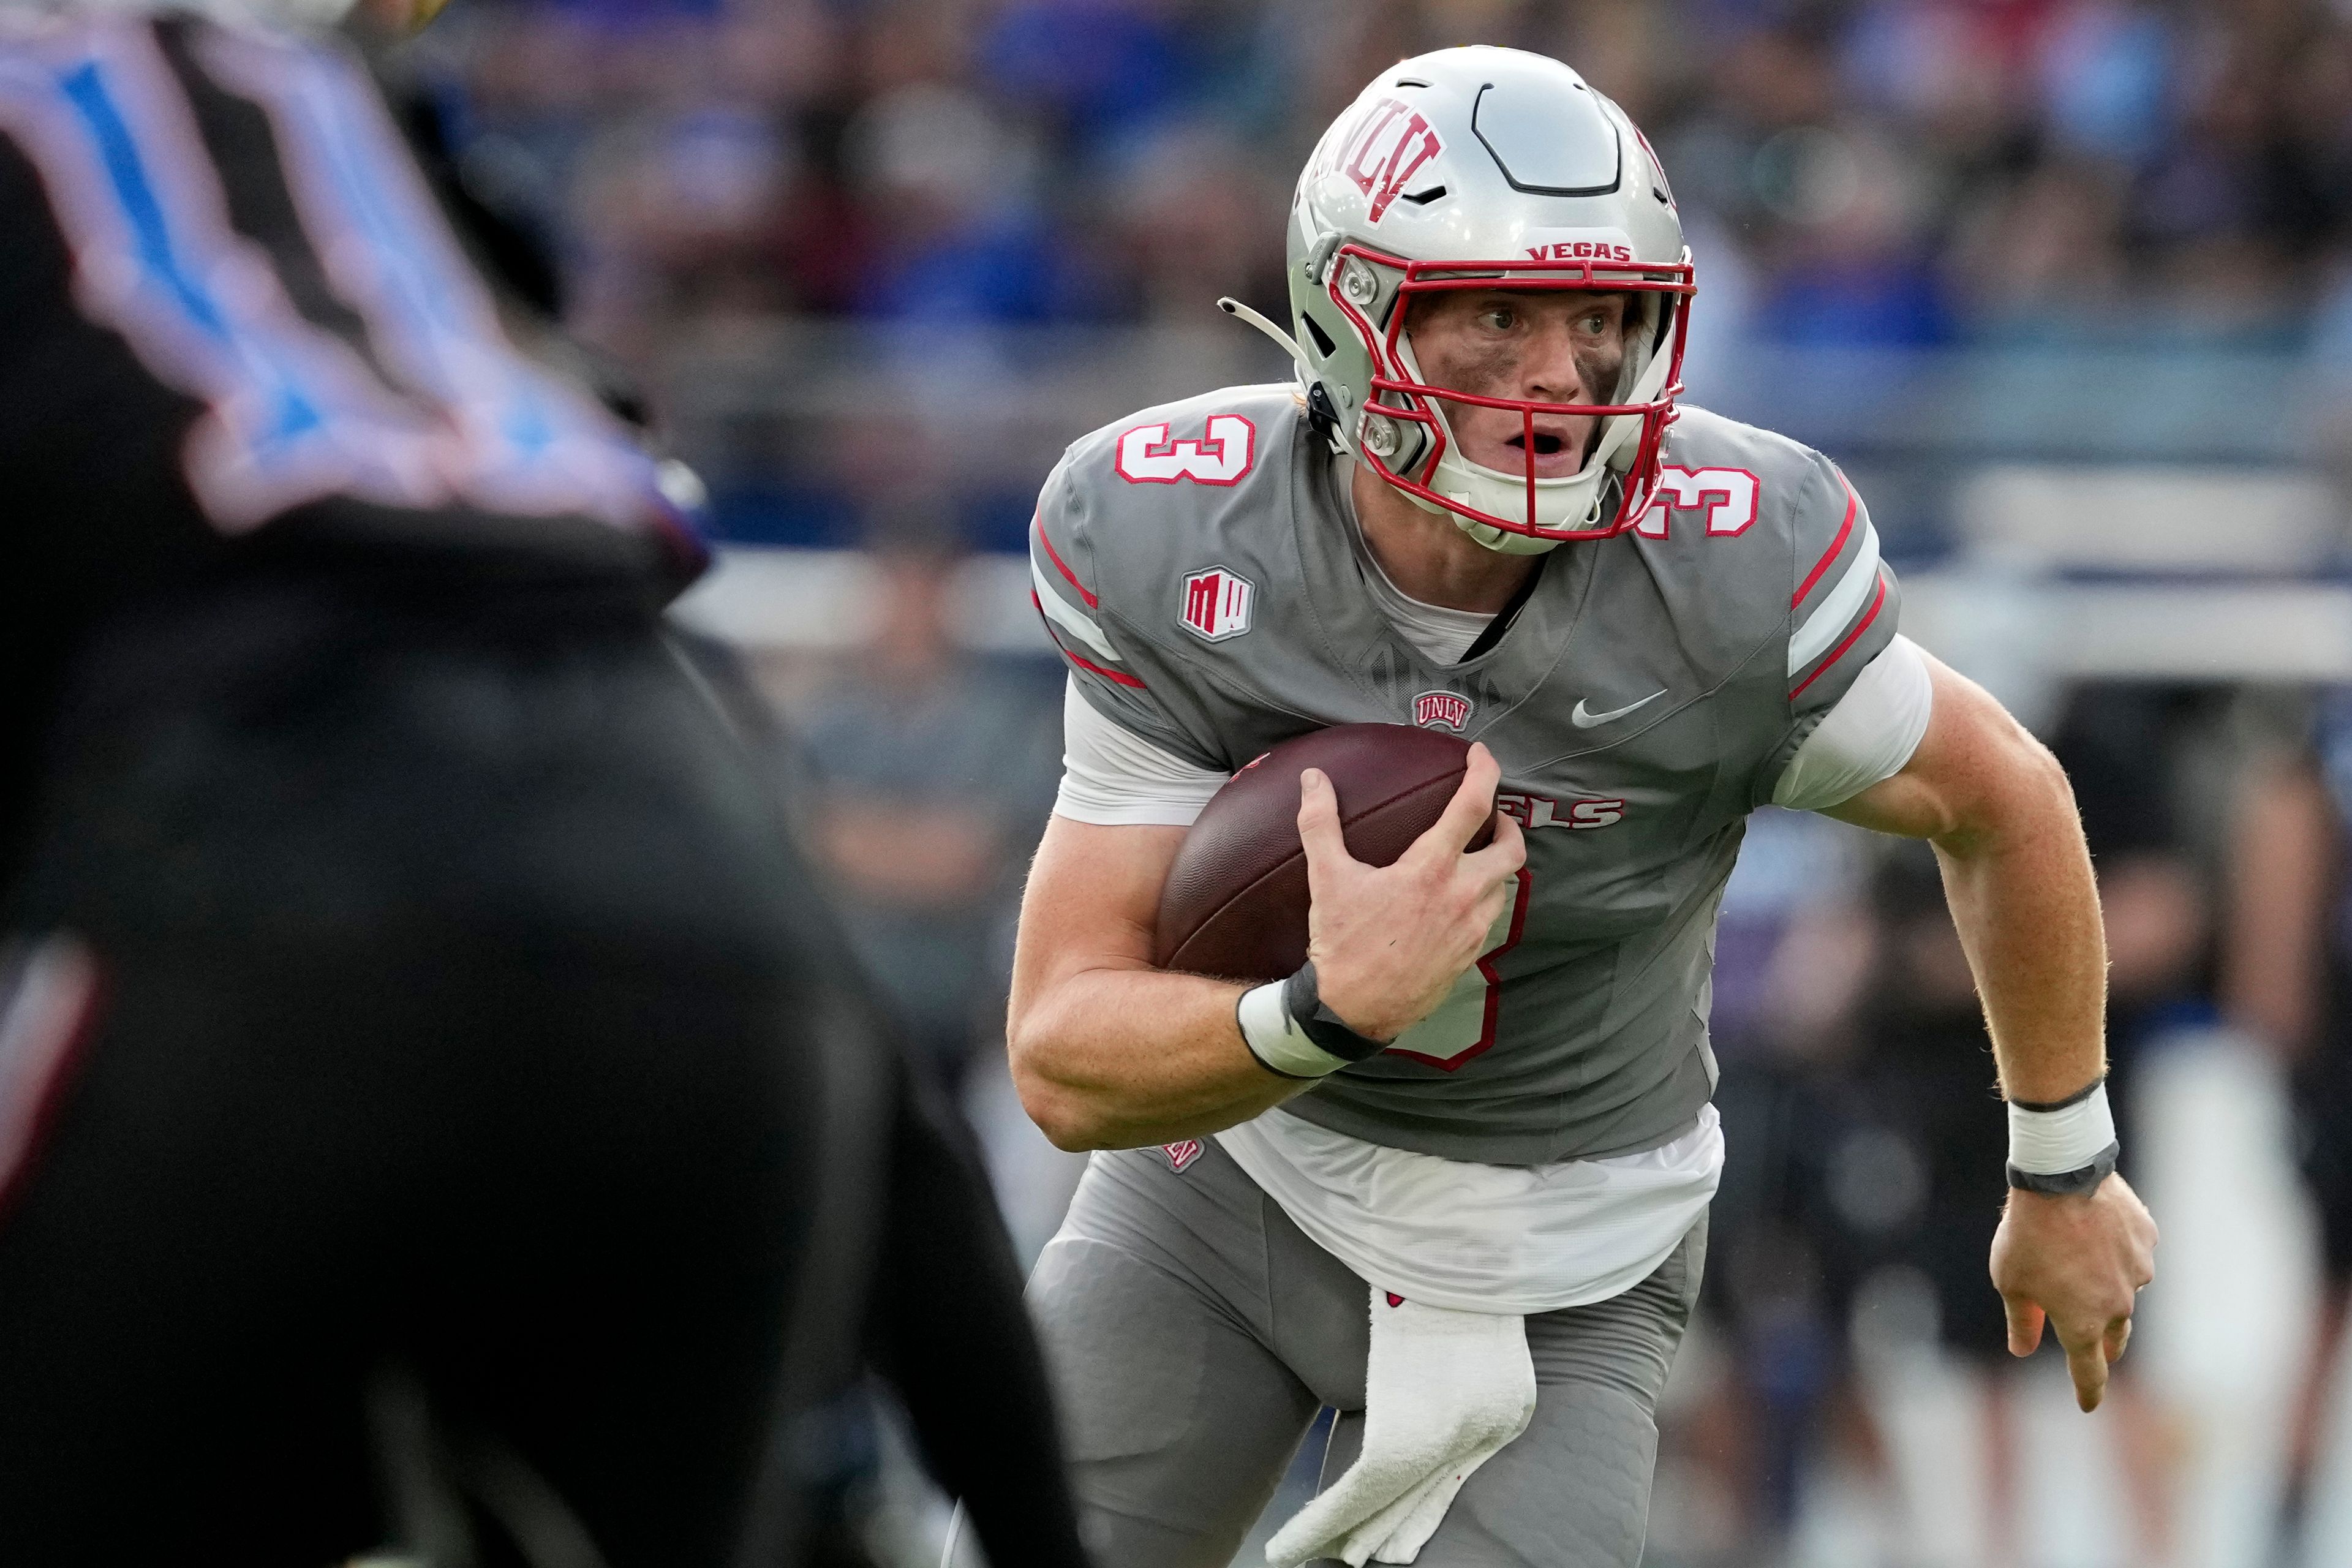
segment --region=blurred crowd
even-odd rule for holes
[[[2321,0],[483,0],[453,15],[424,66],[476,195],[541,231],[567,258],[570,320],[588,340],[629,358],[751,313],[794,312],[908,323],[1105,321],[1196,316],[1221,289],[1267,306],[1279,300],[1279,216],[1302,158],[1339,107],[1386,61],[1452,41],[1510,43],[1565,58],[1633,112],[1663,153],[1703,265],[1704,310],[1771,342],[1914,344],[2000,333],[2063,334],[2163,326],[2293,334],[2339,289],[2352,221],[2352,19]]]

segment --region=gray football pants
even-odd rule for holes
[[[1224,1568],[1270,1498],[1320,1405],[1341,1412],[1321,1472],[1327,1486],[1354,1461],[1361,1438],[1370,1324],[1367,1283],[1306,1237],[1212,1140],[1181,1173],[1157,1149],[1094,1155],[1062,1229],[1039,1259],[1028,1292],[1059,1393],[1088,1545],[1108,1568]],[[1539,1395],[1529,1428],[1472,1476],[1418,1561],[1419,1568],[1633,1568],[1642,1556],[1656,1444],[1655,1405],[1697,1292],[1705,1255],[1705,1218],[1644,1282],[1611,1300],[1526,1320]]]

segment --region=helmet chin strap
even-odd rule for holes
[[[1230,297],[1221,297],[1217,302],[1221,310],[1259,331],[1281,347],[1310,378],[1314,374],[1314,368],[1294,338],[1268,319],[1250,307]]]

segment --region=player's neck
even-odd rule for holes
[[[1347,465],[1356,517],[1366,545],[1399,591],[1421,603],[1457,610],[1493,614],[1502,611],[1538,565],[1538,556],[1506,554],[1485,548],[1455,526],[1450,515],[1425,511],[1359,463]]]

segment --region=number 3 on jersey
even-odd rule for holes
[[[1637,524],[1636,531],[1643,537],[1662,539],[1668,537],[1671,510],[1706,510],[1707,533],[1711,536],[1731,536],[1742,533],[1754,522],[1758,514],[1759,485],[1756,475],[1745,469],[1723,468],[1691,469],[1668,465],[1661,468],[1656,497]]]
[[[1234,486],[1248,472],[1254,462],[1255,426],[1240,415],[1218,414],[1209,416],[1201,438],[1171,438],[1171,426],[1165,423],[1142,426],[1124,432],[1117,448],[1117,471],[1130,483],[1174,483],[1185,479],[1214,486]]]
[[[1515,948],[1522,938],[1530,895],[1531,873],[1525,867],[1517,872],[1515,894],[1496,920],[1479,960],[1461,976],[1434,1011],[1398,1037],[1387,1053],[1404,1056],[1449,1072],[1486,1050],[1495,1042],[1499,1011],[1501,979],[1496,965],[1502,955]]]

